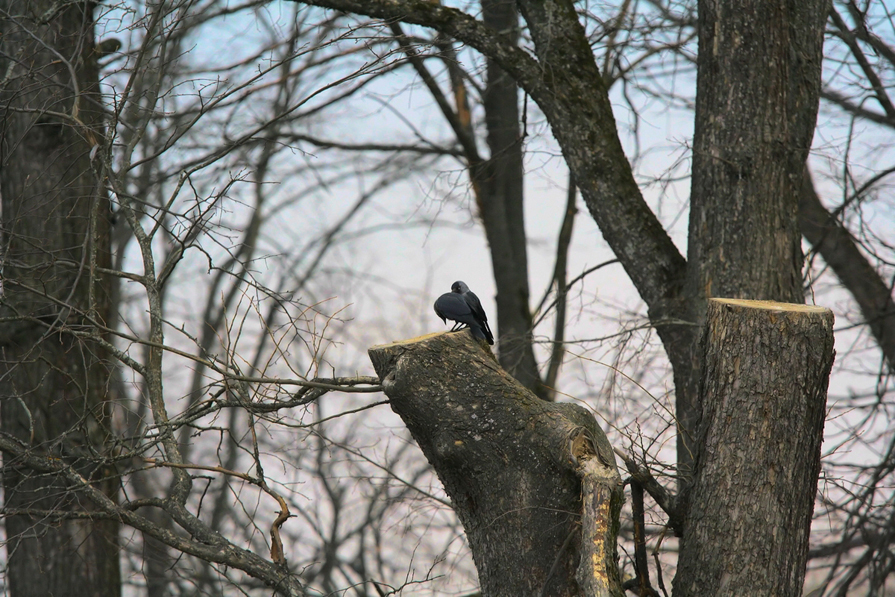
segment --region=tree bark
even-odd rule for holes
[[[0,150],[0,184],[3,246],[0,345],[0,409],[3,432],[31,449],[70,462],[108,496],[115,496],[117,480],[111,467],[81,464],[107,452],[110,365],[102,348],[89,337],[94,322],[108,319],[108,284],[96,271],[109,265],[109,201],[91,162],[91,152],[101,149],[102,121],[91,2],[60,4],[50,0],[5,0],[0,5],[3,14],[0,70],[5,76],[0,98],[3,128]],[[91,520],[92,504],[54,475],[41,475],[20,465],[20,460],[5,452],[3,459],[4,508],[6,525],[9,591],[13,597],[57,595],[112,596],[120,594],[118,523],[111,519]]]
[[[703,595],[801,596],[808,551],[808,540],[819,471],[828,378],[833,361],[833,314],[821,307],[758,301],[711,299],[708,305],[703,341],[703,367],[700,398],[702,410],[698,433],[699,455],[674,586],[675,597]]]
[[[700,0],[698,5],[700,30],[688,248],[687,301],[690,311],[684,319],[702,325],[707,299],[717,296],[803,303],[801,236],[797,218],[804,166],[815,128],[820,89],[823,33],[829,0]],[[699,354],[693,333],[689,346],[666,347],[675,366],[676,414],[681,431],[678,443],[679,474],[686,478],[691,473],[694,447],[689,444],[701,409],[698,403]]]
[[[484,596],[548,595],[553,596],[622,595],[617,572],[616,540],[619,512],[624,496],[610,443],[589,412],[575,404],[555,404],[540,400],[498,366],[493,356],[465,331],[431,335],[401,343],[372,347],[368,352],[394,410],[401,417],[440,478],[465,529],[477,568]]]

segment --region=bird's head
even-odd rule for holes
[[[455,281],[451,287],[451,291],[457,293],[464,293],[469,291],[468,286],[464,282],[460,281]]]

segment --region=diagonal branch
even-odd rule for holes
[[[398,20],[431,28],[467,44],[498,63],[539,106],[545,115],[576,179],[585,202],[608,243],[623,265],[655,319],[679,314],[677,300],[683,284],[686,262],[642,196],[620,142],[607,90],[573,3],[568,0],[521,0],[519,5],[534,40],[537,60],[480,21],[461,11],[424,0],[305,0],[308,4],[390,20]]]
[[[557,243],[556,260],[553,275],[553,283],[556,289],[556,313],[553,343],[544,384],[551,396],[555,396],[556,383],[565,352],[564,340],[565,336],[568,285],[567,284],[567,267],[569,247],[571,243],[574,221],[577,211],[576,204],[577,190],[575,185],[574,176],[570,175],[568,181],[566,210]]]
[[[882,81],[863,51],[854,32],[850,30],[845,22],[835,9],[831,9],[829,15],[837,30],[832,33],[840,38],[848,47],[870,84],[877,100],[889,118],[895,117],[895,108],[886,90],[886,86]]]
[[[806,167],[799,205],[799,223],[802,234],[833,270],[842,283],[854,297],[869,328],[881,349],[890,370],[895,370],[895,303],[892,298],[892,288],[882,279],[877,271],[860,250],[857,242],[851,234],[822,204],[813,185],[810,173]]]
[[[540,70],[535,60],[523,50],[480,21],[461,11],[426,0],[301,0],[306,4],[393,21],[399,21],[431,28],[448,36],[458,39],[497,61],[530,95],[547,91],[540,77]]]
[[[411,65],[423,81],[457,138],[467,158],[470,168],[477,166],[480,161],[474,139],[467,127],[464,126],[458,114],[450,104],[432,75],[426,66],[422,58],[413,47],[404,33],[399,23],[394,22],[389,25],[396,40],[406,55]]]

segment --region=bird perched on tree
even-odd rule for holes
[[[451,292],[443,294],[435,301],[434,310],[444,323],[449,319],[456,322],[451,331],[455,331],[463,325],[468,327],[475,338],[486,340],[490,346],[494,344],[493,335],[488,324],[486,315],[479,299],[468,287],[463,281],[457,281],[452,284]]]

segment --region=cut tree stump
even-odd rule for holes
[[[613,450],[591,413],[576,404],[543,402],[499,367],[489,350],[478,343],[465,331],[437,334],[370,348],[369,354],[393,410],[401,417],[441,480],[464,527],[478,571],[482,593],[488,597],[622,595],[618,577],[616,543],[623,492]]]
[[[807,556],[808,538],[818,480],[829,374],[833,361],[833,314],[827,309],[807,305],[715,298],[709,302],[703,340],[703,369],[700,394],[702,415],[697,434],[696,474],[691,487],[674,591],[676,597],[703,595],[741,595],[745,586],[750,596],[801,596]]]

